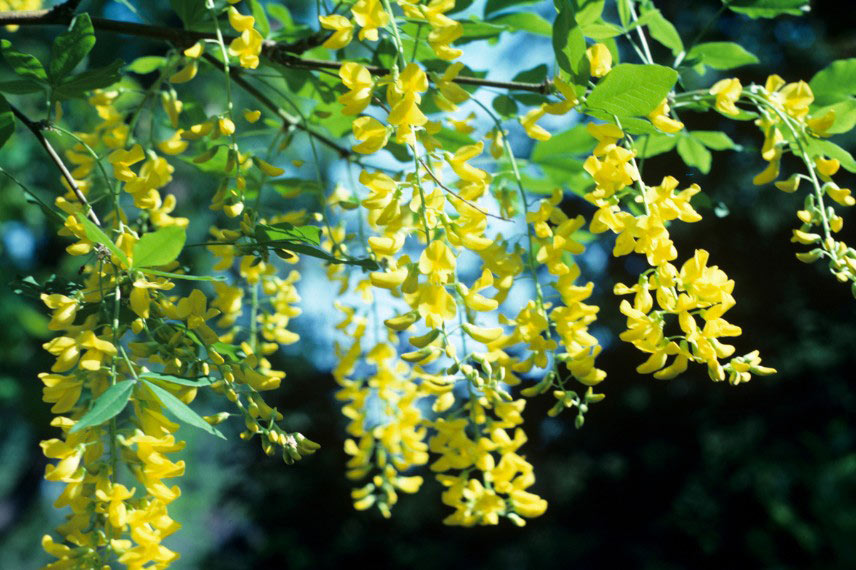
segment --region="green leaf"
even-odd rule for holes
[[[621,35],[624,31],[618,26],[608,22],[597,22],[589,24],[581,25],[581,30],[584,36],[598,41],[603,40]]]
[[[723,0],[723,4],[733,11],[744,14],[752,18],[774,18],[780,15],[794,15],[799,16],[809,9],[809,4],[808,0]]]
[[[716,131],[693,131],[689,134],[709,149],[718,151],[727,150],[739,150],[741,147],[734,142],[729,136],[722,132]]]
[[[492,101],[492,106],[497,113],[506,118],[518,115],[518,106],[516,101],[507,95],[499,95]]]
[[[85,234],[89,240],[107,247],[109,251],[119,259],[126,267],[130,266],[129,260],[124,252],[116,246],[114,242],[104,233],[102,229],[89,220],[81,211],[75,214],[84,227]]]
[[[75,424],[70,430],[71,434],[86,428],[100,425],[121,413],[126,406],[136,382],[133,380],[125,380],[116,383],[103,392],[94,402],[94,404],[86,414],[79,420]]]
[[[137,268],[144,273],[174,279],[178,279],[194,281],[225,281],[225,276],[200,276],[176,273],[157,270],[150,268]]]
[[[0,96],[0,149],[7,142],[14,132],[15,128],[15,123],[14,116],[10,108],[8,103],[4,97]]]
[[[757,57],[737,43],[729,42],[706,42],[694,46],[689,52],[686,58],[688,62],[697,62],[712,68],[720,70],[725,70],[760,62]]]
[[[824,155],[828,157],[840,160],[841,167],[850,172],[856,172],[856,161],[848,151],[836,144],[828,140],[812,139],[809,140],[809,151],[812,156]]]
[[[97,89],[108,87],[121,80],[120,68],[125,64],[122,60],[117,59],[112,63],[102,67],[87,70],[75,75],[68,77],[58,86],[54,90],[55,95],[65,98],[73,98],[83,96],[86,92]]]
[[[259,0],[249,0],[252,15],[255,20],[255,27],[265,39],[270,35],[270,24],[263,7]]]
[[[605,2],[604,0],[576,0],[578,8],[575,15],[576,22],[581,26],[592,24],[600,19],[602,15]]]
[[[236,362],[243,358],[243,353],[239,346],[234,345],[220,341],[219,341],[209,346],[209,348],[215,351],[219,354],[226,357],[229,361]]]
[[[180,421],[187,424],[204,430],[209,433],[225,440],[226,438],[219,430],[209,424],[199,415],[179,399],[168,391],[153,383],[144,380],[145,385],[149,388],[171,414]]]
[[[532,68],[522,71],[516,74],[512,79],[512,81],[534,83],[541,83],[547,78],[548,68],[546,64],[540,64]]]
[[[502,15],[488,21],[492,24],[502,26],[507,30],[512,32],[521,31],[530,33],[541,36],[550,37],[552,32],[552,24],[536,13],[532,12],[519,12],[515,13]]]
[[[650,35],[661,44],[670,49],[673,55],[677,55],[683,51],[684,47],[680,36],[674,25],[663,16],[659,10],[654,10],[644,16],[648,16],[647,25]]]
[[[595,145],[596,141],[588,132],[584,125],[576,125],[571,129],[556,135],[545,141],[540,141],[535,144],[529,160],[533,164],[537,165],[551,181],[551,188],[557,185],[574,187],[579,185],[579,177],[588,175],[584,173],[582,157],[589,154]],[[526,188],[530,192],[528,184]]]
[[[463,146],[474,144],[473,140],[469,135],[452,129],[444,128],[439,129],[441,130],[432,136],[442,143],[442,147],[450,152],[454,152]]]
[[[487,0],[484,10],[484,15],[486,19],[493,14],[514,7],[537,3],[541,0]],[[460,5],[460,2],[456,3]]]
[[[856,58],[851,58],[835,61],[813,76],[809,84],[815,97],[815,103],[819,105],[828,105],[856,95]]]
[[[667,67],[655,65],[619,64],[600,80],[587,99],[586,106],[591,109],[600,109],[611,115],[622,117],[647,116],[668,95],[679,76],[675,70]]]
[[[302,243],[297,243],[289,241],[271,241],[259,244],[276,249],[290,251],[317,258],[336,264],[345,264],[358,266],[366,270],[375,271],[380,268],[375,260],[368,258],[337,258],[325,250]]]
[[[29,54],[23,53],[14,49],[10,41],[4,39],[0,41],[0,49],[4,58],[7,63],[17,75],[43,83],[47,81],[47,74],[41,62],[35,57]]]
[[[94,31],[89,15],[83,12],[75,17],[68,31],[56,37],[51,47],[51,58],[48,69],[48,76],[52,84],[57,84],[67,75],[89,54],[96,42]]]
[[[833,110],[835,114],[835,119],[831,127],[825,131],[826,136],[848,132],[856,125],[856,99],[849,98],[842,101],[812,110],[812,116],[816,117],[820,117]]]
[[[126,71],[142,75],[154,72],[163,67],[167,62],[166,58],[161,56],[144,56],[136,59],[125,67]]]
[[[12,94],[27,94],[34,93],[45,90],[45,85],[30,79],[13,79],[15,80],[3,81],[0,82],[0,92]]]
[[[630,22],[631,19],[630,4],[633,0],[617,0],[616,2],[621,26],[626,28]]]
[[[320,228],[310,225],[298,226],[285,222],[270,225],[264,224],[256,224],[255,233],[257,239],[262,242],[283,240],[307,243],[320,247],[320,239],[321,233]]]
[[[648,158],[671,151],[677,143],[678,137],[661,133],[654,133],[635,138],[633,146],[637,151],[637,158]]]
[[[677,152],[687,166],[694,167],[700,170],[702,173],[707,174],[710,170],[712,157],[710,153],[701,142],[689,135],[684,135],[679,138],[677,144]]]
[[[184,246],[186,239],[185,229],[178,226],[165,226],[154,232],[145,234],[133,245],[133,257],[134,267],[155,267],[169,264],[177,258]]]
[[[190,29],[205,19],[207,10],[205,6],[206,3],[200,0],[170,0],[170,4],[172,8],[183,22],[185,28]]]
[[[562,0],[560,10],[553,25],[552,40],[554,52],[558,66],[577,80],[581,80],[588,63],[585,57],[586,47],[585,39],[576,21],[575,16],[576,11],[573,0]]]
[[[293,18],[288,8],[282,4],[274,3],[268,3],[266,7],[270,15],[282,24],[283,29],[292,29],[294,26]]]
[[[205,376],[190,378],[152,372],[147,372],[140,375],[140,379],[147,380],[159,380],[180,385],[198,387],[210,385],[213,380],[209,377]]]

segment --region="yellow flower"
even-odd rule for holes
[[[352,147],[354,151],[363,154],[371,154],[377,152],[386,146],[389,138],[389,131],[387,127],[372,117],[361,117],[353,121],[352,127],[354,136],[360,143]]]
[[[431,283],[441,284],[446,283],[454,272],[456,267],[456,259],[451,250],[447,247],[443,241],[435,240],[430,243],[423,251],[420,257],[418,266],[420,272],[428,276]]]
[[[612,66],[612,55],[608,48],[603,43],[597,43],[586,49],[586,56],[589,62],[591,76],[598,78],[605,76],[610,70]]]
[[[418,312],[425,320],[425,324],[430,328],[437,328],[441,327],[444,321],[452,319],[456,316],[457,312],[456,304],[454,299],[446,290],[444,286],[427,283],[419,285],[418,292]]]
[[[470,96],[461,86],[453,81],[464,67],[462,63],[458,62],[448,66],[442,76],[438,77],[435,82],[435,86],[439,92],[434,95],[434,100],[438,107],[443,111],[452,112],[456,110],[458,105],[468,100]]]
[[[550,139],[551,137],[550,133],[536,123],[547,113],[543,106],[530,110],[522,117],[519,120],[525,131],[528,136],[536,140],[545,141]]]
[[[362,28],[359,33],[359,40],[367,39],[375,42],[378,38],[378,29],[387,25],[389,21],[389,16],[385,11],[380,0],[359,0],[352,6],[351,11],[355,22]]]
[[[324,29],[335,32],[325,40],[321,46],[330,49],[340,49],[348,45],[351,41],[353,37],[354,29],[353,23],[346,17],[338,14],[334,14],[326,16],[319,16],[319,21]]]
[[[428,120],[419,107],[421,100],[421,93],[428,89],[428,80],[426,74],[418,65],[410,62],[400,74],[397,81],[391,83],[387,89],[387,98],[391,108],[388,119],[390,124],[398,126],[423,126]]]
[[[648,116],[655,127],[664,132],[672,134],[681,131],[684,127],[683,123],[670,117],[669,114],[669,107],[667,103],[667,99],[664,98],[661,102]]]
[[[52,294],[48,295],[43,293],[40,297],[47,307],[54,310],[48,328],[51,330],[61,330],[70,326],[75,319],[78,308],[78,301],[60,294]]]
[[[710,94],[715,95],[715,108],[720,112],[727,115],[738,115],[740,112],[735,104],[742,94],[742,86],[739,79],[733,78],[728,79],[723,79],[714,84],[710,90]]]
[[[254,18],[249,15],[241,15],[234,7],[230,7],[229,12],[229,19],[230,25],[241,34],[230,42],[228,51],[231,56],[239,58],[240,65],[245,68],[254,69],[258,66],[263,43],[263,38],[259,32],[253,28],[254,22]]]
[[[350,90],[338,98],[339,103],[346,107],[341,112],[346,115],[355,115],[360,113],[369,105],[372,95],[373,84],[371,75],[366,67],[357,63],[347,62],[340,67],[339,75],[344,85]]]

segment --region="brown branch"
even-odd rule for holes
[[[44,148],[55,165],[59,170],[73,192],[85,209],[87,215],[95,224],[100,226],[100,222],[98,218],[74,179],[62,160],[44,135],[43,131],[47,126],[43,123],[38,123],[34,122],[27,117],[16,108],[10,105],[10,109],[17,119],[28,128]]]
[[[335,151],[343,158],[349,158],[352,154],[351,150],[341,146],[328,137],[309,128],[301,122],[295,120],[291,117],[277,104],[244,78],[242,72],[237,68],[229,67],[229,75],[232,81],[243,89],[260,103],[278,116],[286,126],[303,131]],[[210,54],[206,53],[202,57],[222,72],[226,71],[222,63]]]
[[[177,28],[157,26],[100,18],[92,18],[93,27],[97,30],[168,41],[180,47],[187,47],[200,40],[217,40],[216,33],[199,32]],[[262,46],[262,55],[272,62],[288,67],[304,69],[329,69],[338,71],[342,63],[334,61],[303,58],[295,56],[317,45],[318,38],[300,40],[290,45],[265,39]],[[7,12],[0,12],[0,25],[68,25],[75,15],[64,8],[64,4],[50,10]],[[529,83],[509,81],[497,81],[473,77],[459,76],[452,81],[459,84],[548,94],[551,90],[551,83],[547,81],[540,83]],[[367,65],[367,70],[376,75],[385,75],[390,73],[389,69]],[[226,35],[223,40],[230,41],[236,37]]]

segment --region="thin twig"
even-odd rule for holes
[[[33,122],[16,108],[10,105],[10,109],[17,119],[29,129],[46,151],[55,165],[59,170],[73,192],[85,209],[87,216],[97,225],[101,225],[97,216],[59,155],[55,151],[50,143],[44,135],[43,130],[47,128],[45,124]]]
[[[486,216],[509,222],[513,220],[511,220],[502,216],[496,215],[484,210],[475,204],[461,196],[442,182],[436,175],[426,162],[422,158],[417,157],[418,162],[426,171],[438,186],[450,194]]]
[[[91,18],[92,24],[96,30],[169,41],[180,47],[187,47],[200,40],[217,40],[216,33],[200,32],[178,28],[157,26],[100,18]],[[300,54],[318,45],[318,38],[301,40],[290,44],[267,40],[262,43],[262,55],[272,62],[291,68],[314,69],[330,69],[337,70],[342,66],[340,62],[297,57],[293,54]],[[0,12],[0,25],[68,25],[75,15],[65,10],[52,9],[35,11]],[[451,81],[459,84],[548,94],[552,90],[551,82],[531,83],[508,81],[499,81],[463,76],[458,76]],[[389,69],[373,66],[366,67],[374,75],[386,75],[390,73]],[[231,41],[236,36],[224,36],[224,41]]]

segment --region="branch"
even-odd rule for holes
[[[55,165],[59,170],[73,192],[85,209],[87,215],[95,224],[100,226],[100,221],[60,157],[44,135],[43,131],[47,126],[43,123],[36,123],[32,121],[16,108],[10,105],[10,109],[17,119],[29,129],[46,151]]]
[[[229,69],[229,75],[232,80],[260,103],[274,113],[289,127],[304,131],[310,136],[314,137],[320,142],[337,152],[343,158],[349,158],[353,153],[348,149],[339,145],[333,140],[322,134],[310,129],[301,122],[295,120],[282,110],[282,108],[254,86],[244,79],[242,72],[238,69],[231,67]],[[205,60],[222,72],[226,72],[225,68],[221,62],[206,52],[203,56]]]
[[[98,30],[121,34],[169,41],[180,47],[187,47],[201,40],[217,40],[216,33],[200,32],[178,28],[157,26],[100,18],[92,18],[93,27]],[[311,37],[289,44],[266,40],[262,44],[262,55],[272,62],[288,67],[306,69],[330,69],[338,71],[342,63],[334,61],[303,58],[295,56],[317,45],[319,38]],[[0,12],[0,25],[68,25],[75,15],[67,10],[65,3],[52,10],[9,12]],[[452,81],[459,84],[548,94],[551,90],[551,83],[547,81],[540,83],[530,83],[507,81],[499,81],[463,76],[458,76]],[[367,65],[367,70],[376,75],[385,75],[390,73],[389,69]],[[236,36],[224,36],[224,41],[231,41]]]

